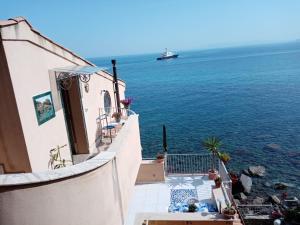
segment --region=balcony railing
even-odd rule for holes
[[[237,207],[243,219],[247,219],[259,216],[263,216],[268,217],[271,215],[273,208],[272,204],[267,204],[265,205],[238,205]]]
[[[97,130],[97,135],[98,137],[95,142],[95,151],[99,152],[100,151],[105,150],[107,149],[109,145],[117,135],[117,134],[125,123],[126,121],[131,115],[135,115],[135,112],[129,109],[123,108],[120,109],[120,114],[118,113],[118,109],[113,107],[108,107],[110,108],[99,108],[98,111],[98,117],[96,118]]]
[[[222,161],[220,159],[219,162],[219,174],[222,180],[224,188],[226,192],[228,197],[231,201],[233,200],[232,191],[232,182],[226,167]]]
[[[167,175],[176,174],[207,174],[209,170],[213,168],[213,160],[215,160],[214,166],[215,164],[223,183],[222,185],[222,189],[224,193],[226,201],[229,203],[232,202],[232,182],[227,170],[224,164],[221,160],[217,158],[213,159],[212,155],[206,154],[167,154],[165,161],[165,171]]]
[[[211,155],[207,154],[168,154],[166,158],[166,161],[165,170],[167,174],[204,174],[208,173],[209,170],[212,169],[213,162],[213,158]],[[215,165],[218,165],[218,160],[216,159]]]

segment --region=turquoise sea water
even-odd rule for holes
[[[288,190],[299,195],[300,177],[300,42],[293,43],[197,51],[181,52],[178,59],[163,61],[156,61],[157,54],[116,57],[119,77],[126,81],[127,86],[126,95],[135,99],[131,108],[140,115],[140,124],[143,152],[143,157],[154,157],[158,151],[162,151],[162,124],[167,126],[169,153],[206,153],[200,143],[204,138],[212,135],[220,137],[223,142],[223,150],[231,154],[232,159],[228,165],[230,169],[237,171],[251,165],[264,165],[267,170],[267,178],[254,180],[259,189],[273,192],[261,184],[266,181],[284,181],[296,186]],[[110,58],[93,58],[92,60],[96,65],[111,67]],[[267,149],[263,147],[269,144],[277,144],[276,149]]]

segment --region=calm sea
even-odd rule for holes
[[[115,57],[117,61],[118,76],[127,83],[126,95],[134,99],[132,109],[140,115],[140,124],[143,152],[143,157],[154,157],[162,148],[162,125],[166,124],[168,139],[169,153],[203,153],[207,152],[201,147],[201,141],[208,136],[217,136],[222,139],[224,151],[229,152],[232,158],[228,166],[233,170],[238,171],[250,165],[262,165],[266,167],[267,173],[265,179],[255,179],[258,191],[262,190],[272,192],[271,188],[264,187],[263,182],[268,181],[272,182],[281,181],[295,185],[288,190],[299,195],[300,177],[300,42],[293,43],[195,51],[181,52],[178,59],[163,61],[156,61],[157,54]],[[95,58],[91,61],[100,66],[111,67],[110,58]],[[270,143],[276,147],[272,149],[263,148]]]

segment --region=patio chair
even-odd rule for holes
[[[113,129],[116,134],[116,124],[114,123],[110,123],[108,122],[108,118],[107,114],[102,114],[104,115],[100,115],[97,119],[99,123],[100,122],[102,129],[102,131],[106,131],[106,133],[109,133],[110,139],[112,144],[112,131]]]

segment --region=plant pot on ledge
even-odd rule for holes
[[[218,177],[214,180],[215,182],[215,188],[220,188],[222,183],[222,180],[220,176],[216,176]]]
[[[218,171],[216,170],[210,169],[208,172],[208,176],[210,180],[215,180],[218,176]]]
[[[231,206],[227,206],[227,207],[223,209],[222,213],[225,219],[233,219],[235,218],[236,210]]]
[[[158,153],[156,157],[156,161],[159,163],[163,163],[164,161],[165,155],[162,153]]]

